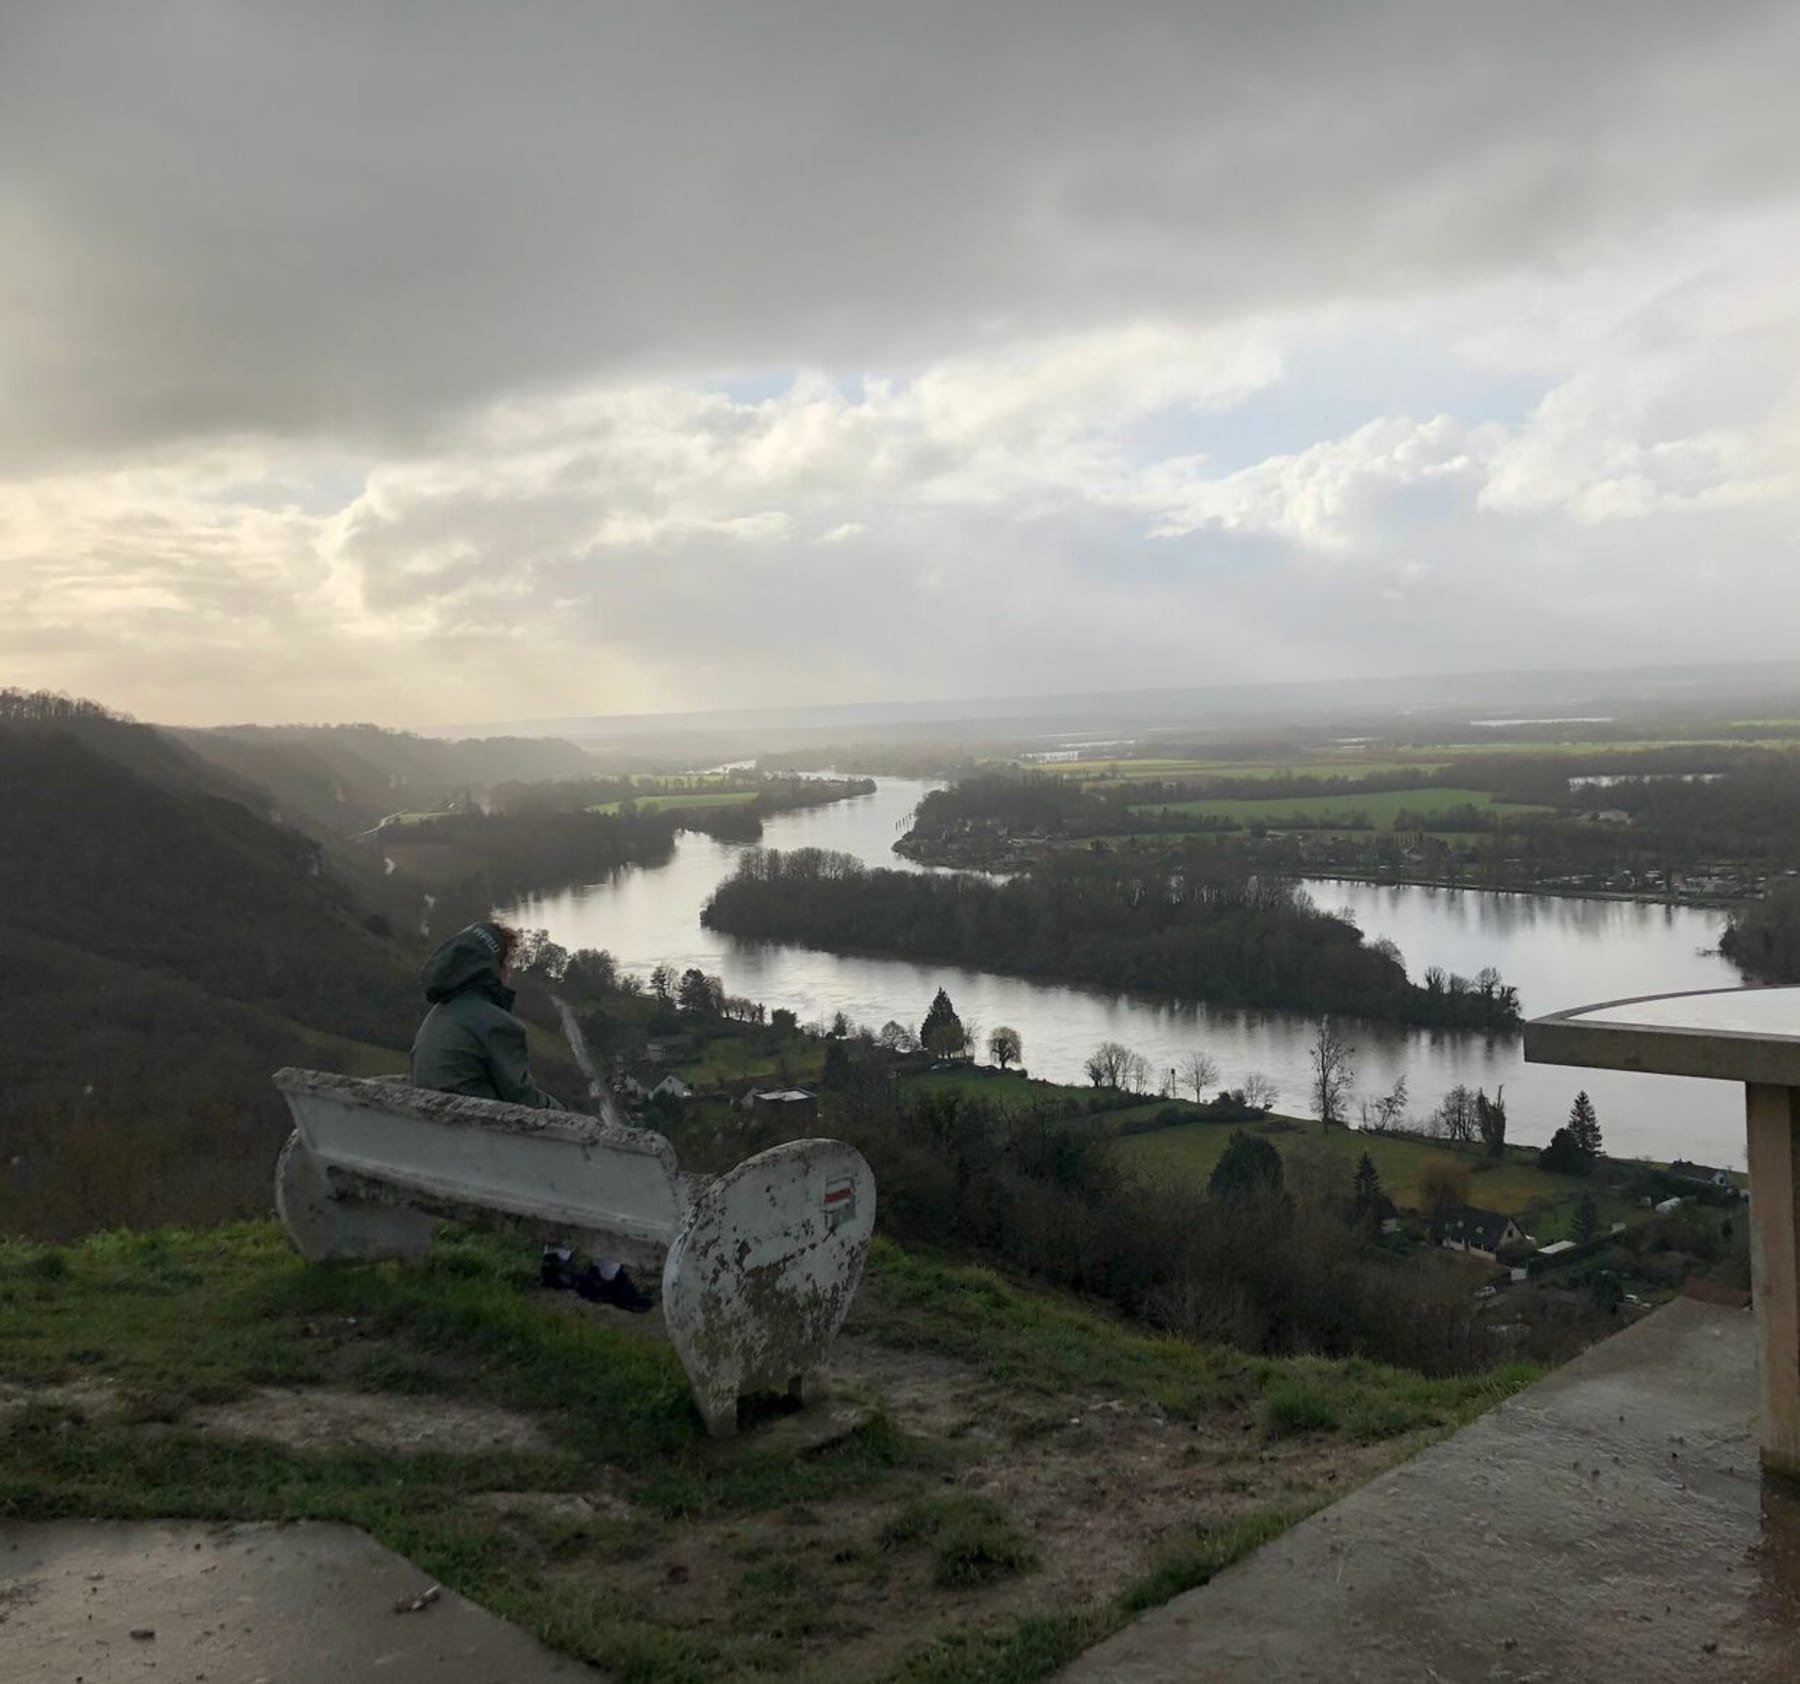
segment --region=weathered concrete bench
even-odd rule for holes
[[[825,1355],[858,1285],[873,1230],[876,1187],[863,1156],[845,1143],[815,1138],[776,1145],[712,1180],[681,1173],[667,1138],[595,1117],[431,1092],[395,1082],[288,1068],[275,1074],[296,1125],[277,1164],[276,1203],[289,1234],[307,1259],[418,1260],[426,1255],[441,1219],[499,1228],[536,1241],[572,1244],[642,1271],[660,1270],[665,1324],[710,1433],[735,1431],[737,1400],[747,1392],[785,1389],[801,1398],[816,1394]]]

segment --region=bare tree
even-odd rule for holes
[[[1445,1138],[1460,1143],[1467,1143],[1475,1138],[1477,1126],[1475,1093],[1462,1084],[1457,1084],[1447,1091],[1432,1118],[1433,1130]]]
[[[1107,1041],[1099,1044],[1083,1066],[1092,1085],[1128,1091],[1140,1091],[1149,1084],[1150,1068],[1148,1059],[1115,1041]]]
[[[1022,1039],[1018,1031],[1008,1026],[998,1026],[989,1034],[987,1043],[990,1059],[1004,1071],[1008,1065],[1022,1060]]]
[[[1137,1052],[1128,1052],[1124,1064],[1122,1085],[1127,1091],[1140,1093],[1149,1091],[1152,1075],[1152,1068],[1149,1059]]]
[[[1324,1127],[1343,1124],[1348,1103],[1354,1088],[1356,1074],[1353,1060],[1356,1049],[1341,1036],[1328,1017],[1321,1020],[1319,1033],[1309,1055],[1313,1069],[1311,1099]]]
[[[877,1037],[878,1044],[890,1052],[909,1053],[917,1049],[918,1039],[910,1028],[894,1020],[890,1020],[882,1026]]]
[[[1402,1074],[1397,1079],[1391,1091],[1385,1096],[1374,1101],[1372,1107],[1372,1118],[1365,1116],[1365,1122],[1372,1120],[1375,1126],[1391,1130],[1399,1127],[1405,1122],[1408,1100],[1408,1084],[1406,1075]]]
[[[1261,1110],[1271,1110],[1279,1099],[1279,1087],[1265,1072],[1251,1071],[1245,1075],[1241,1088],[1246,1105]]]
[[[1217,1061],[1205,1053],[1197,1050],[1184,1055],[1178,1067],[1182,1083],[1192,1090],[1196,1103],[1203,1103],[1211,1092],[1216,1090],[1220,1073]]]

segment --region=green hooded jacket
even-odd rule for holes
[[[499,961],[505,945],[492,925],[477,923],[452,936],[427,959],[420,976],[431,1008],[417,1032],[411,1050],[409,1082],[416,1087],[537,1107],[562,1109],[561,1103],[538,1087],[529,1073],[525,1026],[510,1011],[516,995],[500,981]]]

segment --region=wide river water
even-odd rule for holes
[[[938,985],[946,987],[964,1021],[1017,1028],[1032,1075],[1081,1082],[1083,1061],[1100,1040],[1120,1040],[1165,1070],[1194,1048],[1212,1054],[1229,1084],[1258,1069],[1280,1085],[1282,1110],[1305,1112],[1314,1021],[1302,1015],[1173,1004],[942,966],[836,955],[799,947],[746,944],[700,926],[700,908],[718,882],[733,870],[740,847],[685,833],[670,864],[626,869],[605,882],[530,899],[506,911],[511,921],[544,929],[565,946],[606,948],[627,969],[646,975],[658,963],[721,975],[729,991],[795,1010],[803,1023],[837,1013],[876,1028],[891,1018],[917,1028]],[[1742,978],[1714,949],[1725,920],[1719,912],[1618,901],[1316,881],[1305,886],[1324,908],[1348,907],[1367,937],[1395,940],[1415,980],[1433,963],[1469,976],[1490,963],[1518,990],[1526,1016],[1637,994],[1738,985]],[[1456,1082],[1505,1089],[1511,1139],[1541,1145],[1565,1118],[1575,1091],[1585,1086],[1596,1104],[1608,1149],[1619,1156],[1688,1157],[1739,1168],[1744,1144],[1741,1088],[1731,1083],[1525,1065],[1518,1039],[1358,1024],[1351,1027],[1360,1096],[1377,1096],[1405,1074],[1413,1113],[1422,1116]],[[876,794],[769,820],[763,846],[785,849],[812,846],[851,853],[870,865],[919,870],[890,851],[928,783],[881,778]]]

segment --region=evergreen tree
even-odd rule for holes
[[[1283,1173],[1280,1153],[1266,1140],[1240,1130],[1235,1131],[1209,1179],[1209,1197],[1224,1201],[1248,1201],[1281,1194],[1283,1190]]]
[[[1595,1109],[1587,1093],[1583,1090],[1577,1094],[1570,1111],[1567,1128],[1590,1161],[1598,1159],[1602,1151],[1602,1136]]]
[[[920,1042],[925,1048],[941,1057],[955,1056],[963,1051],[967,1037],[963,1026],[946,991],[940,987],[929,1008],[920,1030]]]
[[[846,1042],[841,1038],[831,1038],[827,1043],[822,1072],[822,1085],[828,1088],[842,1087],[851,1074],[851,1062]]]
[[[677,1002],[681,1010],[696,1015],[715,1015],[719,1008],[718,994],[711,980],[698,967],[688,969],[682,974],[676,993]]]
[[[1538,1166],[1548,1173],[1572,1176],[1586,1176],[1592,1168],[1593,1160],[1582,1148],[1570,1127],[1564,1126],[1556,1130],[1550,1143],[1539,1152]]]
[[[1488,1156],[1499,1159],[1504,1156],[1507,1120],[1502,1088],[1498,1088],[1494,1098],[1490,1101],[1481,1088],[1476,1091],[1476,1116],[1479,1133],[1486,1144]]]
[[[1375,1208],[1382,1199],[1383,1191],[1378,1171],[1369,1155],[1365,1151],[1360,1158],[1353,1177],[1353,1199],[1359,1212],[1367,1213]]]
[[[1577,1243],[1586,1243],[1595,1238],[1599,1230],[1599,1215],[1593,1195],[1589,1193],[1584,1195],[1576,1210],[1573,1223],[1573,1233]]]

